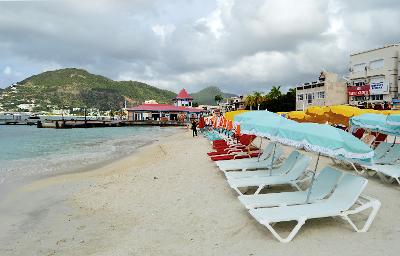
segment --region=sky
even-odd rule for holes
[[[267,92],[273,86],[281,86],[285,90],[298,84],[317,80],[320,71],[325,70],[347,75],[350,53],[400,42],[400,0],[394,0],[193,0],[99,0],[0,1],[0,89],[43,71],[72,67],[76,67],[117,80],[134,80],[177,92],[182,88],[194,92],[213,84],[228,92],[244,94],[256,91]]]

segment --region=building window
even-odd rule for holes
[[[311,104],[312,102],[313,97],[314,99],[314,94],[313,93],[310,93],[306,94],[306,96],[308,104]]]
[[[377,95],[371,95],[371,100],[383,100],[383,94],[379,94]]]
[[[323,91],[319,91],[321,92],[317,92],[317,98],[322,99],[326,98],[325,97],[325,92]]]
[[[361,64],[356,64],[353,66],[353,70],[351,71],[355,72],[358,72],[365,71],[366,63],[359,63]]]
[[[303,98],[303,94],[300,94],[297,96],[299,101],[303,101],[304,97]]]
[[[370,69],[373,70],[380,69],[384,67],[384,60],[382,59],[378,59],[380,60],[371,61],[370,64]]]

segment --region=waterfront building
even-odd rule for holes
[[[348,103],[347,90],[347,86],[345,80],[339,79],[337,74],[330,72],[324,71],[320,73],[317,81],[310,82],[304,83],[296,87],[296,110],[304,110],[311,106],[328,106],[346,104]]]
[[[188,107],[178,106],[167,104],[143,104],[136,107],[131,108],[127,108],[128,116],[128,121],[138,121],[136,122],[145,121],[176,121],[185,122],[189,121],[189,119],[194,117],[197,118],[200,113],[205,111],[202,109]]]
[[[192,107],[193,98],[189,95],[185,89],[182,89],[177,96],[173,99],[174,103],[174,105],[180,107],[180,106],[187,107]]]
[[[349,104],[354,106],[371,107],[375,105],[381,105],[394,102],[392,101],[398,99],[399,91],[399,69],[400,63],[399,58],[400,48],[400,44],[393,44],[382,47],[351,54],[350,57],[350,79],[348,86]]]

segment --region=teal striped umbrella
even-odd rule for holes
[[[400,114],[392,114],[394,115],[389,115],[387,118],[387,123],[392,126],[400,126]]]
[[[353,117],[352,117],[349,122],[352,127],[362,128],[377,132],[391,135],[396,136],[400,136],[400,119],[400,115],[391,115],[389,116],[381,114],[365,114]],[[398,121],[399,125],[395,125]]]
[[[311,181],[311,185],[307,197],[306,202],[308,202],[315,176],[321,154],[342,160],[346,160],[350,162],[370,162],[375,152],[367,145],[360,140],[349,133],[340,129],[325,124],[309,123],[300,123],[293,121],[285,121],[280,119],[283,118],[275,114],[265,114],[265,118],[257,120],[250,118],[246,119],[242,119],[241,127],[244,133],[259,135],[266,135],[270,140],[279,142],[283,144],[293,146],[297,148],[301,148],[318,153],[317,163]]]

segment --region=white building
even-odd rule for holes
[[[317,81],[310,82],[304,83],[296,87],[296,110],[304,110],[311,106],[328,106],[346,104],[348,102],[346,81],[338,79],[338,75],[334,73],[324,71],[320,73]]]
[[[394,44],[361,52],[352,54],[350,56],[350,82],[348,88],[349,104],[357,106],[366,106],[367,103],[372,105],[392,102],[393,99],[397,99],[399,94],[399,70],[400,64],[399,60],[400,48],[400,44]]]
[[[146,104],[157,104],[159,103],[155,100],[147,100],[143,103]]]

